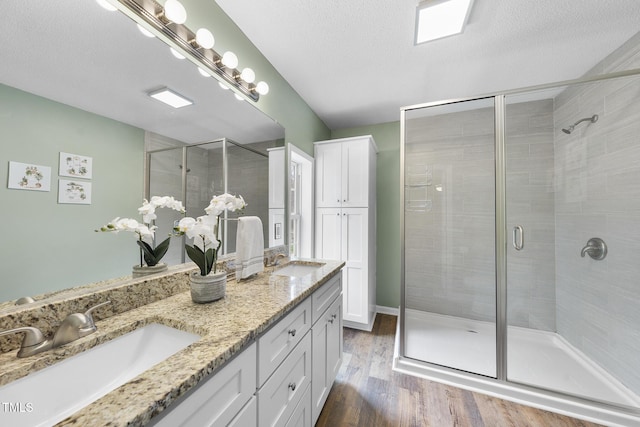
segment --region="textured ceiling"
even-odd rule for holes
[[[119,12],[107,12],[92,0],[0,0],[0,15],[4,18],[0,29],[0,83],[10,86],[188,143],[204,142],[224,137],[243,143],[271,140],[284,137],[284,129],[262,113],[250,101],[238,102],[229,90],[223,91],[214,79],[200,76],[195,65],[186,60],[178,60],[172,56],[167,46],[158,39],[145,37],[138,31],[134,22]],[[194,105],[175,110],[148,97],[147,92],[166,85],[194,101]]]
[[[399,107],[425,102],[477,95],[579,77],[640,30],[640,0],[475,0],[468,24],[463,34],[416,46],[413,42],[416,0],[215,0],[300,95],[331,129],[337,129],[399,120]]]

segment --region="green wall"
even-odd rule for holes
[[[143,193],[143,162],[144,134],[142,130],[0,84],[0,173],[6,180],[0,188],[2,235],[0,249],[0,301],[21,297],[84,284],[91,282],[130,274],[132,265],[136,263],[138,251],[132,233],[109,235],[93,231],[117,216],[138,218],[137,207],[141,204]],[[93,157],[92,205],[58,204],[58,161],[60,151]],[[51,190],[47,192],[7,189],[8,161],[13,161],[51,167]]]
[[[401,212],[400,199],[400,122],[391,122],[375,125],[331,131],[331,139],[343,138],[361,135],[372,135],[378,148],[377,161],[377,300],[377,305],[395,308],[400,306],[400,216]]]

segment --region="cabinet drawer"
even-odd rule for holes
[[[312,427],[311,404],[311,386],[307,387],[307,388],[300,401],[297,405],[285,427]]]
[[[287,356],[292,349],[299,343],[311,326],[311,299],[307,298],[258,339],[258,386],[261,386],[271,375]]]
[[[241,410],[246,403],[250,400],[256,389],[256,344],[254,343],[216,373],[182,397],[168,409],[166,415],[161,414],[159,419],[151,425],[172,427],[181,426],[192,426],[196,427],[209,426],[226,426]]]
[[[335,299],[342,291],[341,271],[337,274],[321,287],[312,294],[312,324],[315,324],[316,322],[330,306]]]
[[[291,417],[298,403],[310,384],[311,364],[311,334],[306,334],[302,340],[289,355],[272,376],[258,392],[258,415],[259,425],[267,427],[284,426]]]

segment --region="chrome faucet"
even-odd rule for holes
[[[270,261],[269,258],[265,258],[265,267],[271,267],[279,265],[280,260],[287,257],[287,255],[282,253],[277,253]]]
[[[92,316],[92,311],[111,302],[107,301],[89,308],[85,313],[74,313],[67,316],[63,321],[54,335],[53,342],[53,347],[56,348],[95,332],[97,329]]]
[[[17,354],[19,358],[31,356],[51,349],[56,348],[95,332],[97,328],[91,313],[96,309],[111,302],[107,301],[90,308],[84,313],[76,313],[68,315],[63,321],[54,335],[53,339],[46,339],[40,330],[34,327],[20,327],[5,331],[0,332],[0,336],[15,333],[25,333],[20,349]]]
[[[0,332],[0,336],[5,335],[24,332],[25,334],[20,349],[17,354],[17,357],[27,357],[51,349],[53,346],[53,341],[45,338],[41,331],[37,328],[33,327],[20,327],[5,331]]]

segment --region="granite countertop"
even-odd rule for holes
[[[0,375],[0,384],[4,384],[78,353],[82,351],[148,324],[157,323],[200,335],[201,339],[175,354],[57,424],[61,426],[107,426],[143,426],[183,394],[216,371],[236,354],[248,346],[262,333],[312,293],[343,267],[344,263],[337,261],[320,261],[325,264],[312,274],[302,277],[292,277],[271,275],[272,267],[255,278],[238,282],[228,279],[225,298],[209,304],[196,304],[191,299],[189,291],[181,292],[167,298],[120,313],[96,322],[97,332],[62,347],[23,359],[15,358],[15,352],[1,354],[0,363],[4,371]],[[312,262],[316,260],[302,260],[298,263]],[[188,280],[183,273],[180,280]]]

